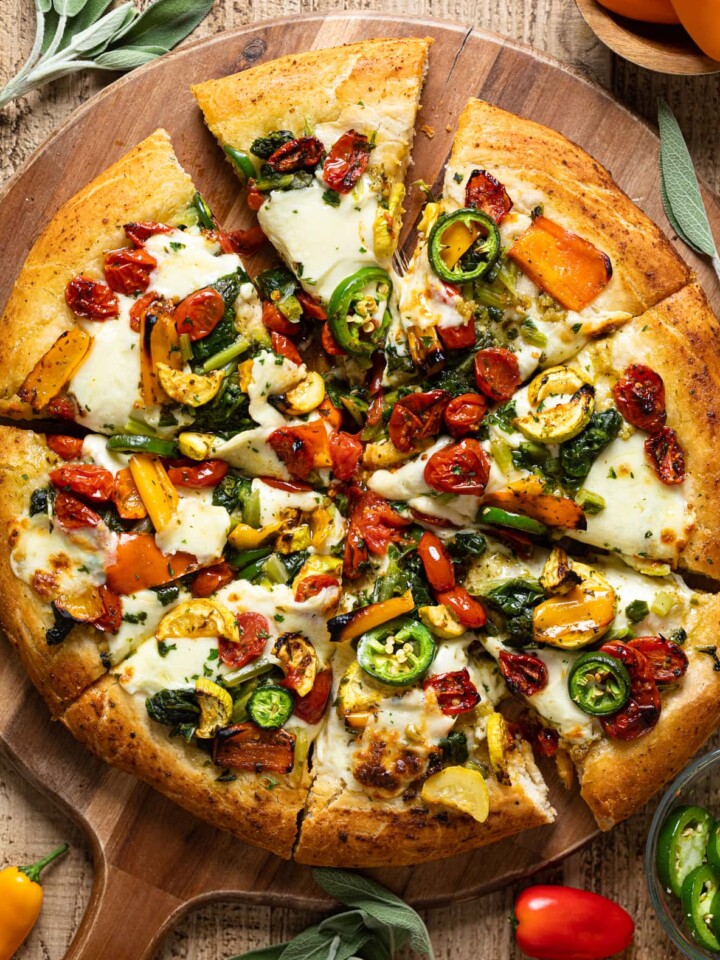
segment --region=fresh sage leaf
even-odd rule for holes
[[[66,17],[68,18],[76,16],[83,8],[86,4],[88,0],[53,0],[53,7],[60,17]]]
[[[229,958],[229,960],[279,960],[288,944],[287,942],[250,951],[244,954]]]
[[[335,936],[332,932],[321,933],[317,924],[304,931],[288,944],[280,956],[280,960],[329,960],[330,952]]]
[[[102,69],[122,71],[130,70],[150,62],[162,53],[168,52],[162,48],[127,47],[116,50],[107,51],[99,55],[95,60],[96,65]]]
[[[368,928],[366,924],[366,914],[362,911],[354,910],[335,915],[321,922],[318,926],[318,931],[324,934],[330,933],[341,940],[333,950],[334,960],[348,960],[368,942],[375,935]]]
[[[158,46],[170,49],[186,37],[207,15],[212,7],[214,0],[155,0],[117,39],[124,45],[145,47],[150,46]]]

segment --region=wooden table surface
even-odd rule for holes
[[[619,101],[654,123],[657,95],[665,96],[679,118],[697,166],[712,187],[720,192],[720,75],[700,78],[679,78],[650,73],[615,57],[590,33],[571,0],[254,0],[216,0],[214,10],[193,36],[199,37],[270,17],[349,8],[431,16],[481,26],[529,44],[556,57],[608,88]],[[0,756],[0,864],[31,862],[65,839],[73,845],[70,854],[47,877],[45,906],[38,926],[17,956],[19,960],[61,960],[88,902],[93,872],[83,836],[50,802],[23,781]],[[644,842],[653,810],[653,805],[541,878],[546,882],[559,882],[590,889],[617,899],[637,919],[637,938],[624,960],[676,960],[680,955],[663,938],[647,897],[643,867]],[[289,910],[216,903],[192,913],[169,935],[157,960],[220,960],[252,948],[288,939],[316,918]],[[511,888],[470,904],[429,911],[426,916],[438,960],[518,960],[508,919],[516,890]],[[9,177],[31,153],[71,112],[107,82],[108,74],[69,77],[6,107],[0,114],[0,183]],[[0,0],[0,88],[15,71],[31,46],[34,24],[32,0]],[[132,904],[118,921],[119,937],[124,923],[132,923]]]

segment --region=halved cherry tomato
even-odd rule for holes
[[[469,321],[461,326],[446,327],[438,326],[437,331],[444,346],[447,350],[470,348],[474,346],[476,342],[476,335],[474,321]]]
[[[654,677],[653,665],[642,651],[621,641],[610,641],[600,646],[600,652],[607,654],[621,661],[628,671],[631,681],[631,693],[630,698],[624,708],[611,716],[599,718],[605,733],[614,739],[625,741],[635,740],[645,735],[657,724],[661,710],[661,699]]]
[[[342,356],[346,355],[346,351],[339,346],[335,340],[327,322],[322,326],[321,339],[322,345],[327,354],[334,356]]]
[[[288,337],[297,336],[300,329],[299,325],[288,320],[272,302],[265,300],[262,304],[262,320],[266,328],[272,332],[278,333]]]
[[[303,361],[294,343],[287,337],[282,334],[272,332],[271,337],[272,348],[275,353],[286,358],[297,365],[301,365]]]
[[[547,667],[541,659],[531,654],[502,651],[499,656],[499,664],[501,672],[511,692],[530,697],[544,689],[548,681],[548,672]]]
[[[228,471],[228,464],[221,460],[208,460],[200,462],[189,462],[169,467],[168,472],[169,479],[174,485],[192,488],[204,488],[217,486],[226,475]]]
[[[639,637],[628,642],[628,646],[640,651],[649,661],[652,669],[654,679],[657,684],[671,684],[676,683],[686,674],[688,667],[688,657],[679,645],[660,636],[649,636],[647,637]]]
[[[107,284],[115,292],[129,296],[146,290],[150,281],[150,275],[157,265],[157,261],[143,247],[138,248],[124,248],[110,252],[105,255],[104,268],[104,273]]]
[[[334,406],[327,394],[317,409],[318,413],[326,420],[333,430],[338,430],[342,424],[343,414],[338,408]]]
[[[333,675],[331,667],[317,673],[312,690],[303,697],[296,697],[294,713],[307,723],[313,725],[320,722],[324,714],[332,688]]]
[[[61,491],[55,498],[53,508],[55,520],[65,529],[78,529],[86,527],[95,527],[101,520],[100,515],[74,497]]]
[[[115,476],[112,500],[116,507],[119,516],[123,519],[144,519],[147,515],[147,510],[141,497],[130,469],[126,467],[119,470]]]
[[[336,478],[343,481],[348,481],[355,475],[363,455],[363,445],[357,436],[344,432],[333,432],[329,439],[330,455],[332,462],[332,470]]]
[[[302,306],[304,315],[310,319],[321,321],[327,321],[327,311],[309,294],[303,290],[297,290],[296,296]]]
[[[116,296],[107,284],[81,275],[74,278],[68,283],[65,289],[65,299],[68,306],[77,316],[98,321],[105,321],[119,315],[119,303]]]
[[[351,129],[339,138],[332,147],[325,161],[323,168],[323,178],[328,187],[342,194],[349,193],[365,171],[368,165],[371,147],[367,137]]]
[[[458,443],[452,444],[439,450],[430,457],[424,469],[424,479],[433,489],[444,492],[482,496],[486,488],[490,473],[490,463],[483,449],[478,441],[473,439],[464,439]]]
[[[418,543],[417,552],[422,562],[426,576],[432,588],[437,591],[449,591],[455,586],[455,573],[452,561],[444,545],[438,536],[426,530]]]
[[[312,491],[313,487],[309,484],[299,481],[290,481],[268,477],[260,477],[259,479],[264,483],[274,488],[290,492],[305,492]]]
[[[314,137],[301,137],[290,141],[283,144],[269,156],[266,162],[273,170],[282,173],[288,173],[306,169],[312,169],[318,164],[324,151],[324,147],[321,141]]]
[[[64,460],[69,461],[80,457],[82,451],[83,439],[64,435],[59,435],[51,434],[46,436],[46,441],[49,448]]]
[[[229,564],[223,561],[198,572],[193,579],[191,585],[191,594],[197,598],[207,598],[232,581],[235,576],[235,572]]]
[[[662,429],[666,418],[664,382],[661,377],[649,367],[641,364],[631,364],[613,388],[613,394],[619,411],[627,422],[638,428],[652,434]]]
[[[444,418],[448,431],[453,437],[458,438],[476,432],[487,413],[489,405],[485,395],[474,393],[466,393],[451,399],[444,411]]]
[[[50,472],[50,480],[55,487],[66,492],[71,492],[93,502],[106,502],[111,500],[114,488],[114,479],[112,473],[103,467],[90,464],[78,464],[59,467]]]
[[[448,402],[448,396],[445,391],[438,389],[420,393],[414,393],[400,399],[394,406],[388,426],[388,433],[393,444],[401,452],[411,452],[419,440],[436,436],[441,429],[443,413]]]
[[[455,716],[472,710],[480,701],[480,695],[470,678],[468,670],[465,668],[459,671],[433,675],[427,678],[423,683],[424,690],[433,690],[441,710],[446,716]]]
[[[391,542],[401,542],[403,538],[403,530],[412,523],[393,511],[388,502],[370,491],[361,494],[351,510],[344,557],[344,571],[350,580],[359,576],[368,560],[369,552],[383,556]]]
[[[74,403],[65,395],[59,394],[51,399],[45,407],[49,417],[63,420],[72,421],[76,419],[78,411]]]
[[[104,583],[98,588],[104,611],[102,615],[92,623],[99,630],[110,633],[117,633],[121,626],[122,622],[122,599],[115,593]]]
[[[267,198],[267,195],[256,188],[254,179],[250,178],[247,183],[248,188],[246,200],[249,209],[253,211],[259,210]]]
[[[126,235],[132,242],[138,246],[142,246],[149,237],[156,234],[172,232],[173,228],[166,225],[151,221],[144,221],[124,224],[123,229]]]
[[[644,445],[646,454],[658,478],[667,485],[675,485],[683,483],[685,479],[685,463],[684,452],[673,429],[664,427],[656,434],[647,438]]]
[[[457,528],[458,525],[446,518],[433,516],[426,514],[414,508],[410,508],[410,512],[414,519],[419,523],[425,525],[443,528]]]
[[[268,437],[267,443],[284,463],[291,476],[303,480],[314,470],[316,456],[328,449],[328,436],[323,422],[319,420],[301,426],[283,427],[276,430]]]
[[[475,356],[475,379],[479,390],[493,401],[502,402],[509,400],[520,385],[521,380],[517,358],[510,350],[501,347],[481,349]]]
[[[513,204],[503,184],[485,170],[476,169],[472,172],[466,185],[465,202],[466,207],[473,207],[482,211],[499,224],[512,208]]]
[[[295,590],[294,596],[295,602],[303,602],[316,596],[324,590],[330,587],[340,587],[338,579],[328,574],[315,574],[305,578],[300,582]]]
[[[203,338],[212,332],[223,317],[225,310],[223,298],[217,290],[209,287],[192,293],[179,303],[175,310],[174,318],[178,334],[187,334],[192,342]]]
[[[437,591],[435,595],[438,602],[450,608],[462,625],[472,629],[478,629],[487,623],[487,616],[483,605],[473,598],[464,587],[457,585],[450,590],[441,592]]]
[[[260,225],[245,230],[240,229],[233,231],[220,231],[221,245],[225,253],[234,253],[243,256],[252,256],[262,248],[268,240]]]
[[[249,611],[236,614],[236,620],[239,630],[240,639],[238,643],[219,637],[219,654],[222,662],[233,669],[237,669],[256,659],[263,653],[267,641],[270,636],[269,622],[263,615]]]
[[[134,302],[130,310],[130,328],[139,334],[144,316],[151,304],[158,298],[155,293],[151,292],[145,294]]]

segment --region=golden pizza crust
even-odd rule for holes
[[[681,288],[690,278],[689,270],[660,229],[622,192],[606,169],[584,151],[556,131],[478,100],[470,100],[460,118],[446,179],[446,193],[452,192],[452,173],[470,167],[484,168],[505,185],[517,208],[520,195],[525,192],[536,193],[529,206],[542,203],[544,215],[593,243],[611,258],[614,276],[601,297],[604,305],[635,316]]]
[[[700,652],[698,648],[717,644],[717,624],[720,617],[720,597],[704,595],[694,609],[686,626],[688,637],[685,647],[689,660],[688,672],[678,687],[662,696],[662,712],[657,726],[641,739],[626,743],[607,739],[592,745],[584,757],[575,756],[581,785],[581,795],[592,811],[600,827],[605,830],[639,810],[661,787],[678,774],[720,724],[720,675],[711,656]]]
[[[107,676],[85,692],[62,716],[62,721],[75,737],[101,759],[140,778],[195,815],[215,826],[228,831],[242,840],[267,849],[281,857],[290,858],[297,831],[297,820],[307,796],[307,785],[292,787],[280,775],[274,774],[272,779],[281,781],[269,789],[261,776],[235,770],[236,780],[229,782],[217,782],[221,772],[196,745],[186,745],[180,737],[170,739],[167,728],[148,719],[143,696],[128,694],[113,676]]]
[[[31,409],[15,395],[26,376],[59,335],[73,326],[74,318],[65,301],[64,293],[67,283],[80,272],[102,279],[103,256],[106,251],[128,245],[121,225],[134,221],[153,220],[166,223],[190,204],[195,191],[191,178],[180,166],[173,151],[169,136],[164,130],[157,130],[116,162],[61,207],[33,246],[16,282],[0,322],[0,415],[26,419],[36,418]]]

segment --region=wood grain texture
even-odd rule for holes
[[[715,76],[698,80],[652,75],[614,59],[586,28],[570,0],[456,0],[412,0],[408,2],[310,3],[299,0],[217,0],[214,11],[197,33],[198,37],[267,17],[306,12],[360,8],[461,20],[502,32],[554,54],[609,87],[625,103],[652,119],[656,94],[663,93],[678,114],[700,169],[716,190],[720,184],[720,147],[714,127],[720,102],[720,82]],[[23,958],[61,958],[79,922],[91,888],[89,861],[79,833],[45,800],[11,771],[4,760],[0,766],[0,850],[7,863],[32,860],[65,836],[74,843],[74,853],[49,879],[45,912],[39,927],[18,957]],[[678,955],[663,941],[646,899],[641,856],[651,808],[546,875],[545,879],[592,887],[623,902],[639,921],[638,937],[626,960],[670,960]],[[160,960],[214,960],[293,935],[313,920],[311,915],[290,910],[235,904],[215,904],[202,907],[176,925],[159,953]],[[439,959],[515,960],[508,917],[514,891],[510,889],[474,903],[429,912],[428,919]],[[0,171],[5,179],[70,112],[104,84],[105,75],[68,78],[6,109],[0,116]],[[12,73],[29,45],[33,26],[27,0],[4,0],[0,5],[0,82]],[[439,874],[449,890],[452,880]],[[142,856],[139,842],[134,854]]]

